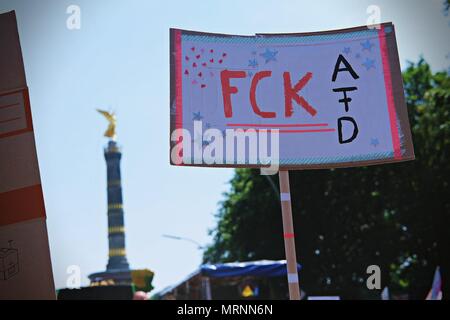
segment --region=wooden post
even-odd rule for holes
[[[290,300],[300,300],[300,291],[299,286],[297,264],[295,244],[295,240],[293,224],[291,202],[289,180],[289,172],[286,170],[279,170],[280,196],[282,212],[283,229],[284,237],[285,251],[287,263],[287,274]]]
[[[211,289],[210,281],[209,277],[203,277],[201,278],[202,290],[202,299],[207,300],[212,300]]]

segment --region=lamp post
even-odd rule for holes
[[[203,250],[205,247],[203,246],[198,242],[192,239],[184,237],[172,235],[164,234],[162,236],[169,239],[185,241],[195,244],[199,250]]]

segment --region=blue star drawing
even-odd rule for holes
[[[254,68],[258,66],[258,63],[256,59],[251,59],[253,60],[249,60],[248,65],[249,67],[253,67]]]
[[[349,54],[351,52],[351,48],[349,47],[345,47],[343,51],[345,54]]]
[[[246,74],[248,74],[248,77],[252,77],[253,76],[253,72],[250,71]]]
[[[363,51],[366,50],[371,51],[371,48],[375,45],[373,44],[368,40],[364,41],[366,42],[361,42],[362,49]]]
[[[193,121],[201,121],[203,119],[203,115],[202,117],[200,111],[196,112],[194,112],[193,115]]]
[[[375,60],[367,58],[366,59],[362,64],[362,65],[366,67],[366,70],[370,70],[368,69],[373,68],[375,69],[375,64],[374,66]]]
[[[375,147],[377,147],[379,144],[379,142],[378,138],[371,138],[371,142],[370,144]]]
[[[275,50],[273,51],[272,51],[267,48],[266,48],[265,52],[260,54],[260,56],[264,58],[266,64],[271,61],[277,61],[276,58],[276,54],[279,52]]]

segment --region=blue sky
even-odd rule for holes
[[[83,285],[88,285],[87,274],[105,269],[107,258],[106,172],[102,149],[108,141],[102,136],[107,122],[95,112],[95,108],[114,109],[118,116],[118,141],[123,147],[122,170],[128,259],[133,268],[149,268],[155,272],[154,284],[157,290],[176,282],[195,269],[201,261],[201,252],[191,243],[163,238],[164,233],[189,237],[203,244],[210,242],[207,230],[215,225],[214,215],[233,171],[229,169],[179,168],[169,166],[169,27],[213,32],[242,34],[315,31],[364,25],[368,17],[366,10],[371,3],[381,6],[381,21],[391,21],[395,23],[401,63],[404,69],[407,60],[417,61],[421,54],[430,62],[434,70],[446,69],[450,65],[449,19],[442,15],[442,0],[428,1],[323,1],[134,1],[103,0],[39,1],[0,0],[0,13],[16,9],[27,78],[29,87],[37,147],[46,206],[54,276],[57,288],[66,287],[66,270],[69,265],[81,266]],[[71,3],[81,7],[81,29],[71,31],[66,28],[66,9]]]

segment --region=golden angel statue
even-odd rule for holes
[[[102,110],[98,109],[96,110],[100,113],[108,120],[109,124],[107,129],[104,134],[105,137],[108,137],[112,139],[113,140],[115,140],[116,136],[115,127],[116,129],[116,117],[114,113],[115,112],[109,112]]]

